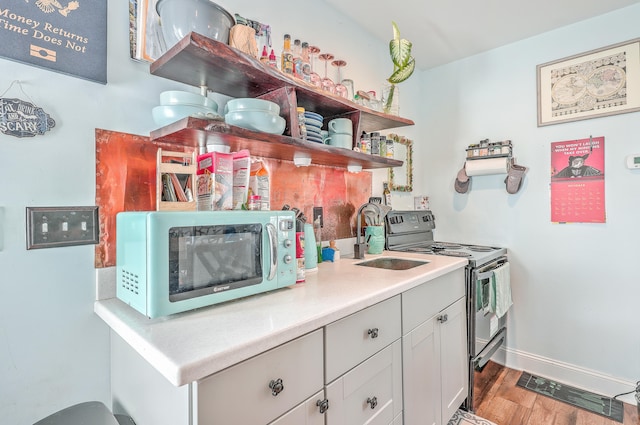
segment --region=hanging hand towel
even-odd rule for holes
[[[491,311],[495,313],[498,318],[504,316],[513,303],[512,301],[510,279],[510,272],[509,263],[506,263],[494,270],[490,287],[490,301]]]

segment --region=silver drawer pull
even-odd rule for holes
[[[448,314],[443,314],[445,315],[438,316],[437,321],[441,323],[444,323],[448,321]]]
[[[282,379],[279,378],[275,380],[271,380],[269,384],[269,388],[273,391],[271,392],[273,396],[277,396],[279,393],[283,391],[284,387],[282,380]]]
[[[375,409],[378,403],[377,401],[377,397],[373,396],[375,397],[369,398],[366,400],[367,404],[369,404],[371,409]]]
[[[319,407],[319,411],[322,415],[323,414],[329,409],[329,401],[326,399],[322,399],[324,400],[317,400],[316,405],[317,406]]]
[[[377,338],[378,337],[379,329],[377,328],[372,328],[368,330],[368,335],[373,339]]]

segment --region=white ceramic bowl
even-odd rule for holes
[[[203,106],[218,112],[218,104],[213,100],[205,96],[198,94],[185,91],[165,91],[160,94],[160,105],[182,105]]]
[[[228,44],[230,28],[235,24],[234,18],[224,8],[209,0],[157,0],[156,9],[161,18],[161,28],[167,47],[171,47],[183,38],[190,32],[194,32],[223,43]]]
[[[273,134],[282,134],[285,129],[286,123],[285,119],[277,115],[262,111],[235,111],[225,114],[225,123],[246,129]]]
[[[153,108],[152,111],[152,115],[155,123],[159,126],[165,126],[188,116],[192,116],[200,118],[221,118],[214,110],[202,106],[186,105],[161,105]]]
[[[225,106],[225,113],[237,111],[266,111],[271,113],[275,115],[279,115],[280,111],[279,105],[273,102],[261,99],[251,98],[238,98],[229,100]]]

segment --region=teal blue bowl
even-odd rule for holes
[[[279,115],[280,111],[279,105],[273,102],[261,99],[251,98],[237,98],[228,101],[225,107],[225,114],[229,112],[244,111],[260,111],[269,112],[275,115]]]
[[[286,124],[286,120],[278,115],[263,111],[233,111],[235,112],[230,112],[225,115],[225,123],[246,129],[273,134],[283,134]]]
[[[218,104],[213,100],[204,95],[183,91],[165,91],[160,94],[160,105],[179,105],[202,106],[214,110],[217,114],[218,108]]]
[[[210,119],[221,118],[214,110],[202,106],[192,105],[161,105],[153,108],[152,111],[152,115],[155,123],[161,127],[168,125],[181,119],[190,116],[201,118],[206,118]]]

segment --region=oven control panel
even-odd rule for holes
[[[404,211],[395,211],[391,210],[386,216],[387,226],[387,232],[390,234],[424,232],[432,231],[435,227],[435,220],[431,211],[426,210]]]

